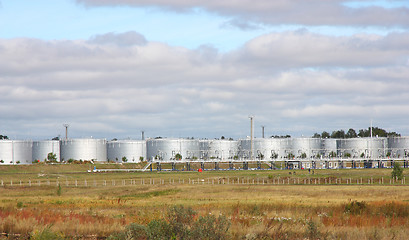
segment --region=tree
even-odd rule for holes
[[[182,159],[182,155],[179,153],[178,152],[175,156],[175,159],[180,160]]]
[[[330,134],[328,132],[324,131],[323,131],[321,135],[322,138],[330,138]]]
[[[345,134],[344,130],[340,130],[336,131],[333,131],[331,135],[331,138],[336,138],[340,139],[341,138],[345,138]]]
[[[314,138],[321,138],[321,135],[318,133],[313,133],[315,134],[311,137]]]
[[[401,180],[403,177],[403,170],[398,162],[394,162],[393,169],[391,175],[393,179],[398,178],[396,179]]]
[[[9,139],[8,136],[2,135],[0,135],[0,140],[4,140],[2,139],[6,140]]]
[[[355,130],[351,128],[350,128],[346,134],[346,138],[356,138],[357,136],[357,134]]]
[[[52,162],[56,162],[57,160],[56,154],[51,152],[49,153],[48,153],[47,157],[47,161]]]
[[[128,161],[126,157],[124,155],[122,158],[122,162],[126,162],[125,163]]]

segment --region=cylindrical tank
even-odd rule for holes
[[[148,139],[146,145],[147,143],[147,158],[151,160],[167,161],[178,160],[195,160],[199,159],[201,153],[200,148],[199,140],[191,139]],[[182,159],[178,159],[179,156]]]
[[[388,138],[388,155],[393,158],[405,158],[409,157],[409,137],[390,137],[392,138]]]
[[[238,159],[238,154],[237,156],[238,148],[238,141],[230,140],[211,140],[209,143],[208,149],[209,153],[209,158],[212,159],[216,159],[225,161],[226,160],[233,160]]]
[[[374,138],[362,138],[340,139],[339,142],[339,149],[341,156],[351,155],[349,157],[356,158],[362,157],[367,158],[382,158],[386,156],[386,151],[388,143],[386,138],[378,137]]]
[[[331,157],[336,157],[337,155],[339,143],[339,139],[325,138],[323,139],[322,140],[322,157],[325,158]]]
[[[146,140],[119,140],[117,141],[111,141],[107,143],[107,156],[109,161],[118,161],[123,162],[124,159],[127,162],[138,162],[146,160]]]
[[[107,141],[104,139],[65,139],[61,141],[61,149],[60,147],[61,155],[61,161],[69,161],[70,159],[74,160],[103,161],[107,161]]]
[[[0,140],[0,164],[31,164],[32,162],[32,141],[16,140]]]
[[[58,162],[60,162],[60,141],[54,140],[46,140],[44,141],[33,141],[32,156],[33,161],[39,161],[43,162],[47,158],[49,153],[51,153],[55,154],[56,160]]]
[[[292,142],[292,154],[293,154],[295,158],[310,158],[315,157],[322,152],[322,140],[319,138],[291,138]]]
[[[275,138],[254,138],[253,141],[253,158],[261,160],[276,160],[283,157],[285,153],[284,149],[282,147],[282,143],[283,139]],[[244,139],[239,140],[240,158],[250,158],[251,143],[251,139]]]

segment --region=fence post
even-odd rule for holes
[[[75,185],[77,188],[77,178],[75,181]]]

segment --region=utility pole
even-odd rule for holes
[[[262,138],[266,137],[264,135],[265,126],[264,125],[260,126],[262,127]]]

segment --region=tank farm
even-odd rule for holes
[[[108,141],[104,139],[96,139],[90,138],[35,141],[27,140],[0,140],[0,165],[27,164],[45,161],[50,153],[54,155],[56,162],[68,162],[73,160],[99,162],[136,163],[145,162],[150,165],[150,169],[162,170],[162,164],[170,165],[172,170],[176,170],[176,164],[183,164],[185,170],[190,170],[190,163],[198,164],[203,169],[219,169],[222,164],[226,170],[251,169],[329,169],[346,168],[391,168],[394,162],[399,162],[406,169],[409,165],[409,137],[396,137],[386,138],[382,137],[339,139],[303,138],[261,138],[232,140],[222,139],[200,139],[166,138],[139,140],[116,140]]]

